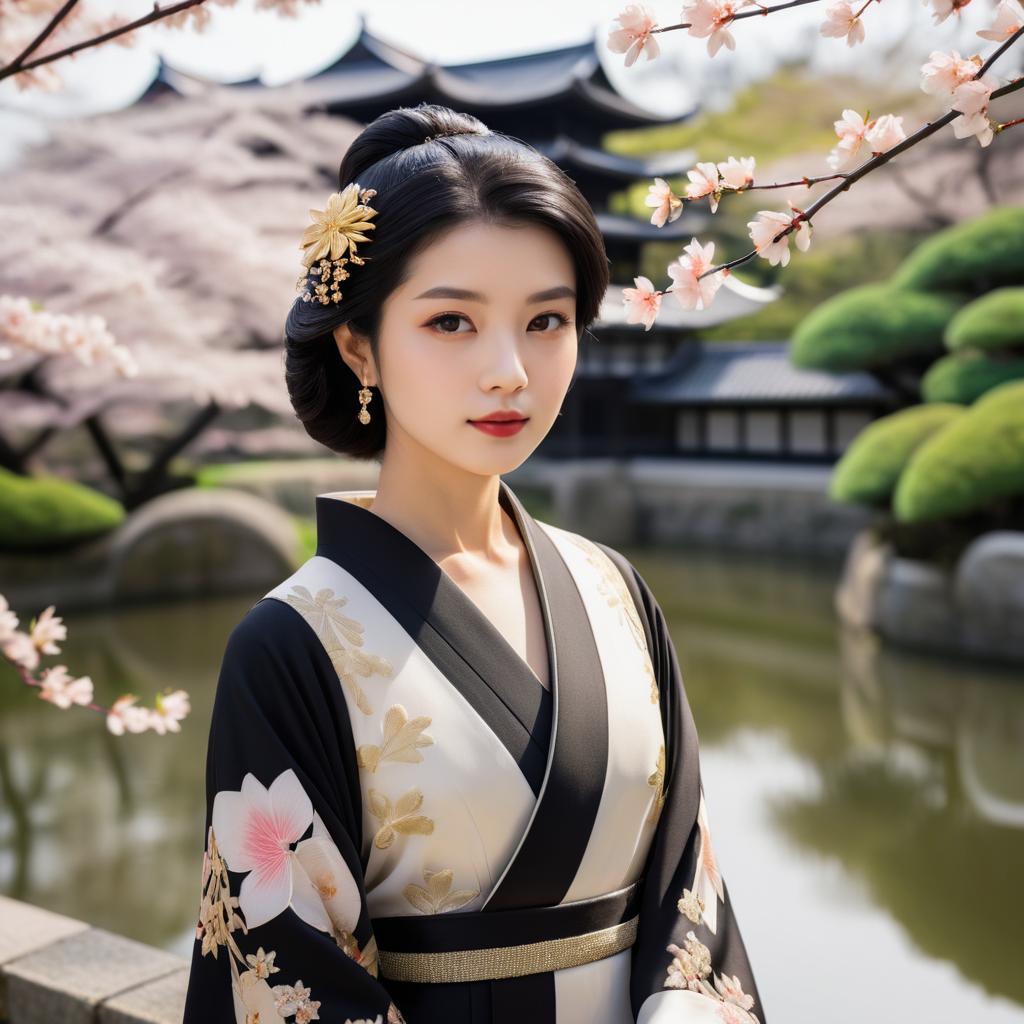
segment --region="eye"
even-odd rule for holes
[[[468,320],[462,314],[449,313],[439,315],[428,321],[428,326],[434,327],[439,333],[446,334],[466,333],[455,330],[447,330],[437,326],[443,322],[450,322],[455,321],[456,323],[461,320]]]
[[[553,333],[570,322],[569,318],[558,312],[549,312],[540,315],[534,319],[533,323],[547,318],[555,318],[557,324],[551,331],[543,331],[540,333]]]

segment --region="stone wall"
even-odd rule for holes
[[[181,1024],[190,965],[181,957],[23,902],[0,896],[0,1021],[13,1024]]]

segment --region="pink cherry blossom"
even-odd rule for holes
[[[987,114],[991,93],[999,82],[992,76],[986,75],[979,79],[973,79],[958,86],[953,95],[952,109],[960,111],[962,116],[953,120],[954,135],[958,138],[976,137],[981,147],[988,147],[994,136],[993,126]]]
[[[72,704],[87,705],[92,701],[94,689],[91,678],[87,676],[72,679],[65,665],[59,665],[46,669],[41,676],[41,687],[39,693],[40,698],[46,700],[63,709],[69,708]]]
[[[976,137],[980,145],[984,148],[990,144],[994,136],[993,125],[986,112],[978,112],[958,117],[952,123],[955,138],[963,138]]]
[[[867,126],[863,118],[856,110],[844,109],[842,118],[834,122],[834,127],[839,140],[837,146],[832,149],[827,157],[826,161],[832,169],[838,171],[849,167],[854,161],[864,137]]]
[[[130,694],[125,694],[117,699],[108,711],[106,722],[108,730],[115,735],[123,735],[126,731],[130,733],[141,733],[147,731],[151,726],[151,709],[144,707],[137,706],[137,696]]]
[[[1001,0],[996,10],[994,20],[990,28],[977,31],[978,36],[997,42],[1001,42],[1008,38],[1024,26],[1024,9],[1018,0]]]
[[[937,25],[941,23],[954,13],[959,16],[961,10],[969,4],[972,0],[924,0],[924,5],[932,7],[933,19],[933,23]]]
[[[67,634],[67,629],[63,622],[61,617],[54,615],[55,605],[50,605],[39,615],[31,630],[31,635],[33,642],[42,654],[57,654],[61,652],[55,641],[65,641]]]
[[[0,593],[0,644],[5,643],[15,632],[17,628],[19,620],[16,614],[11,610],[8,602],[4,595]]]
[[[649,330],[655,321],[659,311],[662,297],[661,293],[654,289],[653,283],[645,276],[634,277],[635,288],[624,288],[622,293],[624,305],[627,311],[627,323],[644,323],[645,330]]]
[[[789,235],[784,235],[776,241],[772,241],[776,235],[792,223],[793,218],[784,213],[763,210],[758,212],[758,219],[748,223],[749,233],[758,254],[769,261],[770,265],[788,266],[790,254],[788,245]],[[805,221],[801,221],[795,232],[797,247],[803,251],[809,249],[811,233],[810,225]]]
[[[928,60],[921,68],[922,79],[921,88],[925,92],[945,100],[951,99],[956,89],[963,83],[974,77],[980,67],[980,57],[962,58],[956,50],[947,53],[933,50]]]
[[[16,665],[31,671],[38,667],[40,659],[38,649],[32,641],[31,636],[23,631],[14,631],[3,643],[2,650],[5,657]]]
[[[713,58],[723,44],[730,50],[735,50],[735,40],[727,27],[739,10],[749,5],[750,0],[683,0],[681,17],[683,21],[690,23],[689,34],[698,38],[708,37],[708,52]]]
[[[841,0],[828,8],[825,13],[826,19],[820,27],[820,34],[825,37],[840,38],[845,38],[847,45],[851,47],[863,41],[866,36],[862,19],[853,11],[850,0]]]
[[[648,61],[660,56],[660,47],[656,37],[651,31],[657,27],[657,21],[647,4],[630,4],[616,17],[621,27],[610,32],[606,43],[612,52],[626,54],[625,66],[630,68],[643,51]]]
[[[162,735],[168,731],[175,732],[180,732],[179,722],[185,719],[191,710],[189,697],[186,691],[178,689],[172,692],[158,694],[156,698],[156,708],[151,712],[150,721],[151,727],[158,733]]]
[[[693,237],[690,243],[684,247],[684,254],[667,267],[667,272],[675,283],[667,290],[674,295],[685,310],[703,310],[710,306],[718,289],[723,283],[727,270],[709,274],[701,278],[713,265],[715,242],[710,242],[703,246]]]
[[[864,134],[865,140],[870,147],[873,154],[884,153],[899,143],[905,140],[906,136],[902,126],[903,117],[890,114],[885,114],[874,120],[868,127]]]
[[[648,194],[645,198],[645,205],[656,208],[651,217],[651,224],[662,228],[666,222],[674,221],[681,215],[683,208],[683,200],[675,194],[665,179],[655,176],[654,184],[650,186]]]
[[[694,169],[688,170],[687,175],[691,182],[687,187],[687,194],[690,199],[697,199],[706,195],[710,197],[711,213],[716,212],[720,196],[719,171],[715,162],[699,162]]]
[[[730,155],[727,160],[718,163],[717,168],[724,184],[733,189],[738,190],[745,188],[753,183],[755,170],[755,160],[753,156],[737,158]]]

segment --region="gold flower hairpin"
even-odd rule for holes
[[[323,304],[341,302],[340,282],[349,279],[347,264],[364,265],[367,260],[357,254],[357,243],[371,241],[364,232],[377,226],[369,221],[379,212],[366,204],[377,192],[373,189],[360,189],[357,182],[345,186],[343,192],[330,194],[325,210],[309,210],[314,222],[307,227],[299,247],[306,250],[303,256],[303,264],[308,268],[306,274],[298,280],[297,287],[306,287],[312,274],[320,279],[311,292],[307,289],[302,296],[304,301],[318,300]]]

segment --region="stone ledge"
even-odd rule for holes
[[[189,970],[187,960],[128,938],[4,897],[0,897],[0,1017],[11,1024],[98,1024],[176,1024],[181,1020]]]

